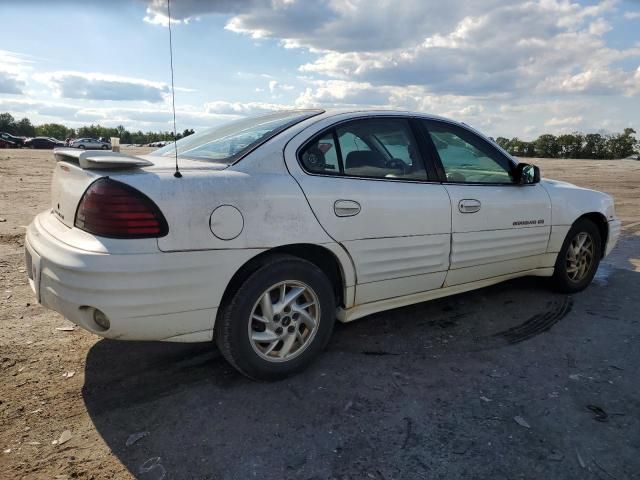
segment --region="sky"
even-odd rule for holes
[[[628,126],[640,129],[640,0],[482,0],[171,0],[177,130],[203,128],[236,118],[280,109],[328,107],[370,107],[404,109],[437,114],[470,124],[489,135],[532,139],[543,133],[590,132],[617,132]],[[28,117],[36,124],[55,122],[74,127],[92,123],[138,130],[172,130],[168,19],[166,0],[94,1],[3,0],[0,4],[0,112],[8,111],[17,118]]]

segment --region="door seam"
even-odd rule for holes
[[[449,199],[450,205],[450,219],[449,242],[449,246],[450,246],[449,250],[447,272],[440,287],[440,288],[444,288],[448,275],[451,270],[453,250],[453,205],[451,196],[448,190],[444,184],[443,187]]]

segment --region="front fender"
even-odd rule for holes
[[[604,255],[608,254],[616,243],[620,228],[620,222],[615,216],[614,202],[612,197],[605,193],[576,186],[566,182],[545,179],[540,182],[550,196],[552,207],[552,228],[547,250],[548,253],[559,252],[572,225],[579,218],[588,214],[601,216],[607,230],[605,237]]]
[[[615,219],[615,215],[614,202],[612,197],[605,193],[576,186],[570,183],[546,179],[544,179],[540,182],[550,196],[552,208],[552,226],[570,226],[580,217],[589,213],[601,213],[607,222]]]

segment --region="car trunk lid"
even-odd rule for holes
[[[82,196],[90,184],[104,175],[98,170],[87,170],[83,169],[76,163],[68,161],[58,161],[53,173],[51,194],[52,202],[52,210],[56,217],[64,224],[69,227],[73,227],[76,210]]]
[[[84,193],[91,184],[98,179],[107,176],[137,175],[146,173],[172,172],[175,168],[175,158],[168,156],[145,155],[141,156],[109,151],[87,151],[69,148],[54,149],[54,156],[57,161],[52,180],[52,210],[56,217],[66,226],[73,227],[77,208]],[[180,170],[184,171],[204,169],[209,170],[224,170],[228,165],[189,159],[179,159]]]

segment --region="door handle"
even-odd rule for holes
[[[355,201],[351,200],[337,200],[334,204],[334,211],[336,216],[341,217],[345,217],[354,216],[361,212],[361,207],[359,203]]]
[[[479,211],[481,207],[481,201],[474,199],[463,199],[458,203],[458,208],[461,213],[474,213]]]

